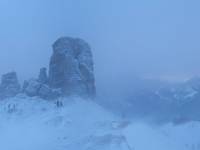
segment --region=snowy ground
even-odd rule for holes
[[[0,150],[200,150],[200,124],[196,122],[192,122],[177,126],[170,124],[160,126],[156,125],[152,125],[138,121],[123,120],[106,111],[95,103],[90,101],[77,99],[62,99],[64,106],[60,108],[57,108],[55,102],[49,102],[36,98],[28,98],[23,96],[19,96],[8,100],[0,102]]]

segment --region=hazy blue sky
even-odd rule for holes
[[[0,74],[13,70],[17,71],[21,79],[28,78],[37,74],[40,67],[48,65],[49,58],[52,52],[51,44],[60,36],[67,36],[80,37],[88,41],[93,49],[96,69],[97,79],[102,79],[106,78],[114,80],[134,75],[151,76],[179,76],[196,75],[200,73],[200,0],[97,0],[4,0],[0,0]]]

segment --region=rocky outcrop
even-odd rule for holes
[[[41,86],[41,82],[40,84],[36,79],[31,79],[27,81],[24,81],[23,88],[23,92],[27,95],[33,97],[34,96],[38,96],[38,92]]]
[[[50,61],[49,70],[49,86],[52,88],[60,88],[62,91],[63,95],[68,96],[75,95],[87,97],[94,97],[96,91],[95,86],[95,82],[93,64],[93,58],[90,46],[86,42],[81,39],[72,38],[68,37],[62,37],[64,38],[59,38],[53,45],[53,54]]]
[[[38,80],[40,83],[44,84],[48,84],[48,80],[47,69],[45,68],[41,68],[39,73]]]
[[[28,96],[32,97],[37,96],[44,99],[53,99],[57,98],[61,96],[61,92],[58,90],[53,89],[49,88],[49,86],[40,82],[36,79],[30,79],[29,81],[25,81],[23,87],[23,92]]]
[[[12,72],[5,74],[2,76],[2,80],[0,86],[0,99],[3,99],[15,96],[20,92],[20,84],[19,84],[16,72]]]
[[[47,70],[46,68],[41,68],[38,76],[38,79],[31,79],[27,81],[24,82],[23,87],[23,93],[24,93],[28,96],[33,97],[37,96],[44,99],[48,99],[48,100],[57,98],[61,96],[61,92],[58,90],[53,89],[49,87],[48,83],[48,79]]]
[[[5,98],[14,96],[20,92],[32,97],[36,96],[40,97],[44,99],[53,99],[57,98],[61,96],[79,96],[85,98],[94,98],[96,94],[95,82],[93,64],[93,58],[90,46],[84,40],[76,38],[62,37],[57,40],[53,45],[53,54],[51,57],[49,65],[49,75],[46,68],[41,68],[37,79],[31,79],[24,82],[22,90],[20,89],[20,85],[18,82],[17,76],[15,72],[13,72],[3,75],[2,80],[0,87],[0,98]]]

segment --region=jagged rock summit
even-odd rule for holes
[[[33,78],[24,82],[22,89],[21,90],[20,85],[18,81],[16,72],[9,73],[2,76],[2,82],[0,86],[0,99],[4,99],[8,97],[12,97],[15,96],[21,92],[31,97],[37,96],[46,99],[54,99],[58,98],[62,96],[79,96],[85,98],[94,98],[96,94],[95,81],[94,75],[93,60],[91,49],[88,43],[81,39],[75,38],[66,37],[62,37],[57,40],[53,45],[53,53],[50,60],[49,67],[49,75],[46,68],[41,68],[39,74],[38,78]]]
[[[47,70],[44,66],[43,68],[41,68],[39,73],[38,80],[39,82],[43,84],[47,84],[48,83],[48,79]]]
[[[90,97],[94,97],[96,89],[95,88],[95,82],[93,64],[93,58],[92,54],[91,49],[88,43],[81,39],[75,38],[66,37],[62,37],[57,40],[53,45],[53,54],[50,61],[49,68],[49,86],[52,88],[60,88],[65,96],[77,95],[82,96]]]
[[[20,92],[20,84],[19,84],[16,72],[10,72],[8,73],[3,75],[2,78],[0,86],[0,99],[3,99],[15,96]]]

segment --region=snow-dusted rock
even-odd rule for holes
[[[41,86],[41,82],[40,84],[36,79],[30,79],[29,81],[25,81],[23,87],[23,92],[29,96],[33,97],[31,96],[37,96],[38,94],[38,92]]]
[[[38,92],[38,96],[44,99],[53,99],[57,98],[61,96],[61,91],[58,89],[51,89],[48,85],[42,84],[41,85],[41,86]]]
[[[48,79],[47,70],[44,66],[44,68],[41,68],[40,71],[38,78],[38,80],[40,83],[47,84],[48,83]]]
[[[32,80],[26,81],[24,82],[23,91],[26,95],[32,97],[36,96],[40,97],[44,99],[54,99],[60,96],[61,95],[59,90],[52,89],[47,85],[42,83],[35,79],[30,79]]]
[[[61,88],[64,95],[67,96],[76,95],[80,96],[93,97],[95,96],[95,81],[94,77],[93,60],[91,49],[89,45],[84,41],[81,39],[72,38],[68,37],[62,37],[57,40],[53,45],[53,54],[50,61],[49,70],[49,83],[50,87],[55,88]]]
[[[9,72],[11,73],[4,74],[2,77],[2,79],[0,87],[0,99],[3,99],[16,96],[20,91],[20,84],[19,84],[16,72]]]

